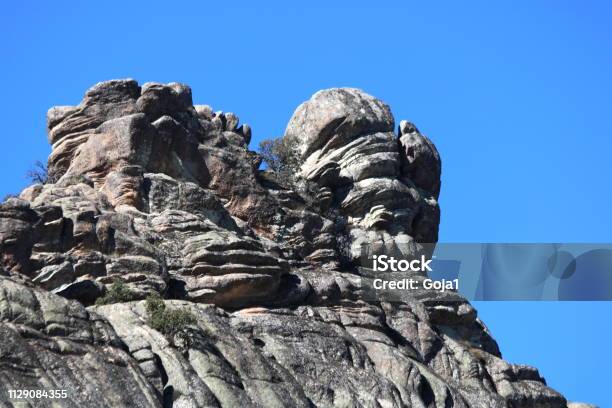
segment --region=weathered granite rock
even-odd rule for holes
[[[49,171],[56,183],[30,187],[22,193],[23,200],[2,204],[7,209],[1,225],[4,264],[9,269],[26,275],[48,289],[89,305],[104,292],[104,287],[119,279],[127,283],[137,300],[153,293],[172,293],[183,298],[237,307],[247,303],[275,298],[287,265],[281,254],[268,251],[272,244],[263,244],[249,228],[240,228],[232,217],[266,219],[260,215],[273,209],[271,195],[255,181],[260,160],[245,148],[251,134],[249,125],[238,126],[238,116],[192,106],[190,89],[184,85],[148,83],[140,87],[134,80],[117,80],[98,84],[89,90],[79,106],[54,108],[48,114],[49,141],[54,145],[49,161]],[[252,158],[251,162],[241,160],[246,156]]]
[[[30,400],[31,407],[162,407],[162,396],[146,378],[135,358],[130,355],[126,346],[107,322],[95,313],[88,311],[76,301],[70,301],[40,289],[31,288],[4,277],[0,277],[0,368],[0,406],[7,406],[8,390],[66,390],[66,399],[47,399]]]
[[[437,201],[440,185],[440,159],[436,150],[429,140],[415,131],[408,133],[409,128],[403,120],[399,138],[394,132],[394,119],[387,105],[357,89],[339,88],[317,92],[310,100],[300,105],[289,122],[284,138],[294,139],[303,161],[301,173],[306,180],[316,183],[330,199],[327,205],[336,208],[347,221],[345,229],[351,239],[352,259],[359,258],[361,245],[377,242],[394,242],[400,247],[411,241],[437,243],[437,226],[439,222],[439,211]]]
[[[172,301],[167,304],[174,308],[188,308],[196,317],[198,322],[189,329],[190,345],[180,353],[172,341],[145,324],[146,314],[142,302],[96,307],[96,312],[106,317],[148,374],[160,393],[173,400],[177,406],[283,407],[318,406],[384,406],[395,407],[412,406],[495,407],[518,406],[566,406],[563,397],[546,387],[536,370],[529,367],[511,365],[483,349],[483,344],[470,342],[469,336],[483,329],[473,315],[463,334],[453,333],[452,326],[447,326],[447,335],[437,331],[422,304],[406,305],[400,314],[396,309],[391,316],[381,307],[358,302],[350,302],[334,306],[300,306],[294,309],[260,307],[243,309],[230,313],[208,305]],[[151,361],[158,361],[155,369]]]
[[[373,277],[357,266],[362,251],[395,250],[411,253],[437,241],[441,162],[434,145],[409,122],[401,121],[398,134],[388,105],[357,89],[332,89],[319,92],[295,111],[284,136],[295,147],[299,164],[292,184],[270,171],[260,171],[261,157],[247,148],[253,131],[233,113],[215,112],[209,105],[193,105],[190,87],[180,84],[138,84],[132,80],[115,80],[94,85],[78,106],[52,108],[48,114],[48,134],[53,148],[49,161],[50,183],[28,187],[19,197],[0,204],[0,329],[8,340],[0,342],[0,407],[9,388],[70,388],[75,393],[52,406],[109,407],[129,406],[148,407],[444,407],[567,408],[565,398],[548,387],[535,369],[504,362],[497,345],[471,305],[457,294],[422,290],[399,303],[368,298],[363,284]],[[194,317],[180,332],[165,333],[147,310],[143,299],[160,294],[169,310],[180,310]],[[95,301],[111,291],[116,280],[126,284],[119,303],[93,306]]]

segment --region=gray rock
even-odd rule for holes
[[[229,112],[224,114],[226,124],[225,126],[225,130],[232,132],[236,130],[238,128],[239,118],[233,113]]]
[[[402,159],[401,164],[401,169],[402,175],[408,178],[418,187],[424,190],[431,192],[436,199],[439,195],[440,188],[441,166],[440,158],[437,150],[431,141],[426,137],[422,135],[414,125],[406,121],[400,122],[400,148],[403,154],[399,155]]]
[[[359,250],[364,243],[368,244],[379,241],[392,241],[400,247],[411,241],[436,243],[439,214],[437,199],[440,186],[440,160],[434,146],[423,136],[416,133],[416,128],[402,120],[400,128],[401,132],[413,131],[399,136],[393,133],[394,119],[387,105],[357,89],[341,88],[317,92],[309,101],[300,105],[289,122],[284,137],[295,141],[302,156],[301,177],[329,190],[333,200],[324,200],[325,206],[335,207],[346,220],[343,232],[351,238],[350,246],[357,249],[349,255],[354,261],[361,255]]]
[[[285,136],[298,139],[300,153],[306,157],[331,142],[337,146],[348,143],[353,139],[362,134],[373,134],[377,132],[393,132],[394,122],[389,106],[377,99],[357,89],[351,88],[333,88],[315,93],[309,101],[304,103],[297,108],[286,129]]]
[[[42,290],[29,288],[10,279],[0,277],[0,366],[0,401],[4,404],[8,399],[8,389],[66,390],[67,398],[62,400],[34,399],[21,401],[37,407],[140,407],[162,407],[162,397],[147,380],[138,363],[125,349],[124,344],[109,324],[94,313],[89,312],[77,302],[71,301]]]
[[[252,132],[252,131],[251,127],[247,124],[243,124],[238,128],[238,132],[243,135],[245,144],[246,145],[248,146],[251,140]]]
[[[194,105],[194,107],[198,115],[201,119],[209,121],[212,120],[214,113],[212,108],[208,105]]]
[[[65,284],[53,290],[53,293],[57,294],[65,298],[76,300],[86,305],[90,305],[94,303],[96,299],[100,297],[103,293],[102,286],[97,282],[87,279],[77,281]]]
[[[232,113],[214,112],[210,106],[192,104],[191,89],[185,85],[150,83],[139,86],[134,80],[115,80],[94,85],[78,106],[52,108],[48,114],[51,183],[29,187],[19,197],[0,204],[0,332],[0,398],[10,389],[67,388],[70,397],[53,405],[71,407],[339,407],[530,407],[567,408],[566,399],[548,387],[535,368],[504,362],[498,346],[470,304],[458,294],[421,290],[395,302],[371,299],[363,285],[373,278],[366,269],[356,272],[361,251],[397,250],[406,255],[424,251],[422,243],[436,243],[440,213],[438,204],[441,164],[436,147],[409,122],[401,121],[397,135],[389,106],[356,88],[321,90],[296,110],[283,137],[296,149],[299,168],[285,180],[271,171],[260,171],[261,157],[248,149],[252,131]],[[164,326],[153,320],[143,300],[151,295],[164,297],[166,310],[181,310],[194,318]],[[128,302],[90,307],[103,294]]]
[[[73,265],[67,261],[57,265],[51,265],[43,267],[38,275],[31,280],[36,283],[46,289],[51,289],[65,282],[72,282],[75,277],[75,273]]]

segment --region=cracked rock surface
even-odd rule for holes
[[[357,266],[362,246],[411,251],[415,244],[437,242],[441,162],[434,144],[409,122],[401,121],[397,127],[388,105],[356,88],[324,89],[296,109],[284,136],[292,141],[300,164],[295,176],[307,189],[281,182],[271,171],[259,170],[262,157],[247,148],[253,131],[233,113],[215,112],[209,105],[193,105],[190,87],[180,84],[137,83],[133,80],[113,80],[94,85],[77,106],[51,108],[48,114],[48,138],[53,148],[48,163],[50,183],[33,185],[0,206],[0,407],[13,407],[6,399],[8,389],[68,389],[68,398],[61,400],[27,400],[30,407],[431,407],[568,408],[565,398],[547,385],[536,369],[503,361],[498,345],[478,317],[475,309],[459,295],[425,291],[401,303],[368,300],[361,295],[363,279]],[[179,332],[165,333],[152,322],[145,298],[159,294],[167,310],[188,312],[194,318]],[[94,303],[122,281],[131,298],[102,306]]]

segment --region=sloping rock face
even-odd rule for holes
[[[364,299],[357,261],[363,246],[410,251],[416,243],[436,243],[439,218],[440,158],[433,144],[410,123],[401,120],[397,134],[389,106],[357,89],[332,89],[319,92],[297,109],[284,134],[295,146],[300,163],[295,184],[284,183],[268,171],[258,170],[262,159],[248,148],[252,130],[231,113],[215,112],[206,105],[193,105],[190,89],[183,84],[139,84],[132,80],[115,80],[94,85],[78,106],[52,108],[48,115],[48,135],[53,148],[49,161],[50,183],[32,186],[0,206],[0,387],[0,406],[6,405],[8,389],[68,389],[66,400],[29,400],[30,406],[129,407],[518,407],[566,408],[566,399],[546,385],[536,369],[504,362],[497,345],[469,303],[457,295],[425,291],[401,304]],[[152,320],[144,298],[159,294],[168,309],[189,312],[193,319],[179,332],[165,332]],[[107,305],[94,305],[118,280],[126,285],[131,300]]]
[[[8,390],[71,390],[69,398],[63,401],[61,406],[69,407],[122,406],[140,406],[161,407],[160,398],[156,389],[147,379],[133,357],[128,353],[124,343],[117,335],[109,323],[94,312],[87,311],[82,305],[40,289],[22,285],[9,278],[0,278],[0,406],[7,406]],[[39,401],[28,406],[53,406],[51,400]]]

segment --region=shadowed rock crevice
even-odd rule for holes
[[[362,284],[373,278],[358,268],[363,247],[407,255],[423,250],[419,244],[437,242],[441,164],[435,145],[410,122],[400,121],[398,131],[388,105],[356,88],[336,88],[321,91],[298,107],[287,126],[283,141],[294,149],[298,166],[290,181],[260,167],[262,158],[248,148],[253,130],[233,113],[216,112],[208,105],[193,105],[191,89],[183,84],[138,83],[133,80],[113,80],[94,85],[77,106],[50,108],[47,119],[48,137],[53,149],[48,162],[51,183],[33,185],[0,206],[0,399],[8,389],[70,389],[69,397],[54,406],[77,407],[424,407],[566,408],[565,398],[548,387],[535,369],[502,361],[499,348],[471,305],[458,295],[424,290],[403,303],[365,301]],[[165,307],[192,316],[178,334],[161,333],[151,326],[144,299],[161,294]],[[117,286],[130,296],[114,304],[92,304]]]

